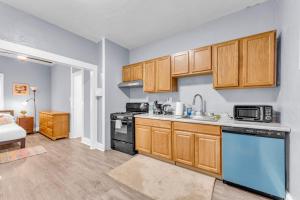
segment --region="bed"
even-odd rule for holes
[[[9,144],[20,142],[20,146],[21,148],[25,148],[25,145],[26,131],[21,127],[14,122],[14,123],[7,124],[3,125],[0,125],[0,145],[4,145]],[[0,110],[0,114],[5,113],[5,114],[9,114],[12,116],[14,116],[14,112],[11,110]]]

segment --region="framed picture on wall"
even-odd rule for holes
[[[18,83],[14,83],[13,86],[13,95],[16,96],[28,96],[29,94],[29,84]]]

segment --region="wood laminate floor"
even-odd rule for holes
[[[47,149],[47,153],[16,161],[4,164],[0,164],[0,199],[3,200],[96,200],[150,200],[149,198],[125,186],[120,184],[108,176],[107,172],[125,162],[131,158],[131,156],[115,151],[102,152],[97,150],[90,150],[89,147],[83,144],[77,139],[64,139],[56,141],[52,141],[45,137],[39,134],[27,136],[26,147],[41,145]],[[262,200],[266,198],[223,184],[221,181],[216,181],[213,197],[213,200]],[[0,152],[16,149],[18,145],[9,145],[11,146],[0,147]]]

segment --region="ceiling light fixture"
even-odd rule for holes
[[[18,55],[17,58],[19,60],[25,61],[28,60],[28,57],[23,55]]]

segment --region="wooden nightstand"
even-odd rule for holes
[[[22,128],[26,130],[27,133],[34,133],[33,131],[34,121],[34,117],[30,116],[24,116],[26,117],[21,116],[17,118],[17,124],[22,127]]]

